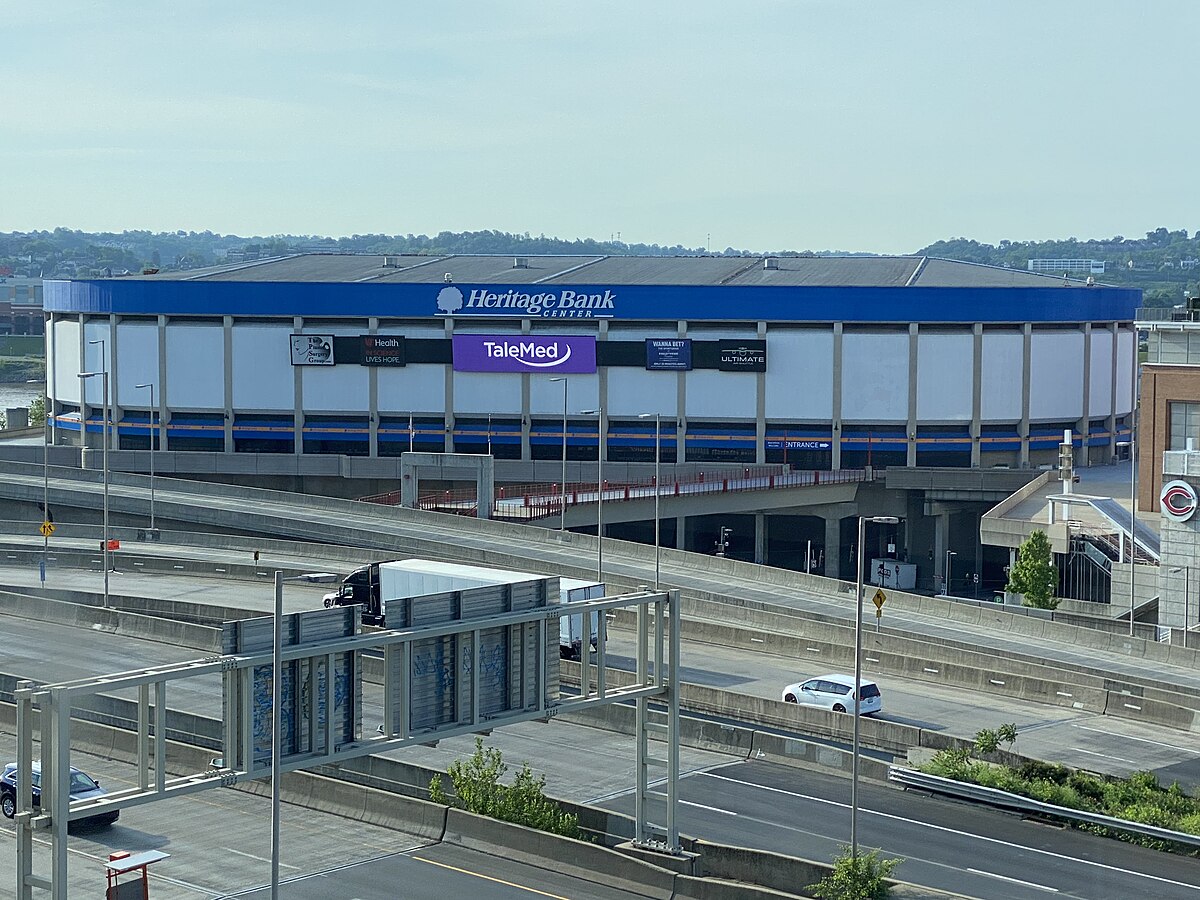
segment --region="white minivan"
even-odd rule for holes
[[[827,674],[812,679],[787,685],[782,692],[782,699],[786,702],[825,708],[840,713],[852,711],[854,707],[854,676],[841,674]],[[863,680],[861,684],[861,695],[859,701],[859,710],[861,715],[873,715],[882,711],[882,700],[879,688],[874,682]]]

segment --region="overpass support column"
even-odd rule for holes
[[[942,589],[941,593],[946,593],[945,577],[946,573],[945,568],[946,552],[949,547],[949,537],[950,515],[946,512],[940,512],[935,516],[934,551],[934,563],[935,581],[940,582]]]
[[[754,560],[756,564],[766,564],[767,560],[767,516],[760,512],[755,514],[755,529]]]
[[[687,521],[687,517],[680,516],[675,519],[676,524],[675,533],[675,548],[681,550],[689,549],[687,543],[687,531],[686,527]]]
[[[841,564],[841,519],[836,516],[825,518],[825,577],[840,578],[841,574],[840,568]]]

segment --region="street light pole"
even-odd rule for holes
[[[108,377],[107,368],[97,372],[79,373],[79,378],[83,380],[98,376],[101,380],[101,387],[104,395],[102,433],[103,438],[102,453],[103,504],[102,523],[102,560],[104,572],[103,587],[103,606],[108,609],[110,596],[109,583],[110,560],[109,539],[109,476],[108,453]]]
[[[155,400],[155,388],[153,383],[135,384],[138,389],[149,389],[150,395],[150,421],[149,425],[150,443],[150,528],[153,533],[155,529],[155,498],[154,475],[154,455],[156,440],[158,433]]]
[[[488,455],[492,455],[492,415],[490,411],[487,416],[487,451]]]
[[[1128,560],[1130,565],[1129,582],[1129,604],[1130,612],[1129,635],[1134,636],[1135,590],[1136,550],[1135,530],[1136,526],[1137,487],[1137,474],[1136,445],[1134,436],[1131,430],[1130,440],[1117,442],[1116,447],[1128,447],[1131,470],[1130,549]]]
[[[858,839],[857,830],[860,741],[860,710],[862,655],[862,615],[864,584],[864,558],[865,526],[866,522],[882,524],[898,524],[900,518],[883,516],[869,517],[858,516],[858,523],[856,604],[854,669],[855,673],[852,763],[851,808],[851,858],[856,861],[858,853]]]
[[[949,597],[950,593],[951,585],[952,557],[957,555],[955,551],[947,549],[946,554],[946,564],[944,592],[945,596]]]
[[[567,394],[568,380],[566,376],[550,378],[550,382],[561,382],[563,386],[563,416],[562,439],[562,469],[560,523],[560,531],[565,531],[566,488],[567,460]]]
[[[638,418],[647,418],[653,414],[655,421],[655,444],[654,477],[655,498],[654,509],[655,531],[655,591],[660,590],[660,509],[661,485],[660,479],[661,419],[661,413],[648,414],[640,414]]]

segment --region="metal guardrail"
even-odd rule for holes
[[[1154,826],[1053,805],[1000,790],[928,774],[902,767],[889,768],[888,780],[902,785],[906,788],[914,788],[1025,813],[1035,813],[1114,829],[1200,848],[1200,836],[1170,830]]]

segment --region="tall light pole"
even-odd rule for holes
[[[565,531],[566,488],[567,458],[567,396],[568,380],[566,376],[550,378],[550,382],[561,382],[563,386],[563,416],[562,439],[562,472],[561,495],[561,510],[560,531]]]
[[[150,445],[150,528],[153,533],[156,529],[155,524],[155,498],[154,475],[154,454],[156,441],[158,437],[157,410],[155,404],[155,387],[153,383],[136,384],[137,389],[149,389],[150,395],[150,421],[149,425]]]
[[[103,593],[103,608],[109,608],[109,581],[110,561],[109,538],[109,476],[108,453],[108,373],[105,369],[99,372],[91,372],[79,373],[79,379],[84,380],[99,376],[104,397],[103,411],[104,421],[102,425],[103,442],[102,447],[103,492],[102,535],[102,560],[104,572]]]
[[[886,516],[866,517],[858,516],[857,568],[854,669],[855,673],[852,766],[851,807],[851,858],[857,859],[858,840],[857,835],[859,765],[860,743],[860,709],[862,652],[861,645],[863,595],[864,591],[864,561],[865,523],[870,522],[880,524],[899,524],[899,518]]]
[[[661,493],[660,470],[661,420],[661,413],[646,413],[639,415],[639,418],[648,418],[652,416],[655,420],[655,443],[654,474],[655,499],[654,506],[655,534],[655,591],[659,591],[660,583],[660,521],[659,506]]]
[[[271,767],[271,865],[270,898],[278,900],[279,891],[280,843],[280,771],[282,732],[280,709],[282,705],[282,679],[281,675],[283,587],[284,581],[302,581],[314,583],[325,583],[338,580],[338,575],[331,573],[309,573],[287,577],[279,569],[274,572],[274,611],[272,661],[272,734]],[[326,673],[328,678],[333,678],[332,673]]]
[[[603,463],[605,454],[606,434],[604,411],[603,406],[595,409],[581,411],[582,415],[597,415],[599,432],[598,439],[598,468],[597,551],[597,583],[603,583],[603,566],[602,562],[603,534],[603,496],[604,492]]]
[[[489,410],[487,417],[487,451],[488,455],[492,455],[492,415]]]
[[[946,558],[944,596],[950,596],[950,589],[952,566],[952,558],[957,555],[956,551],[947,549],[945,557]]]

